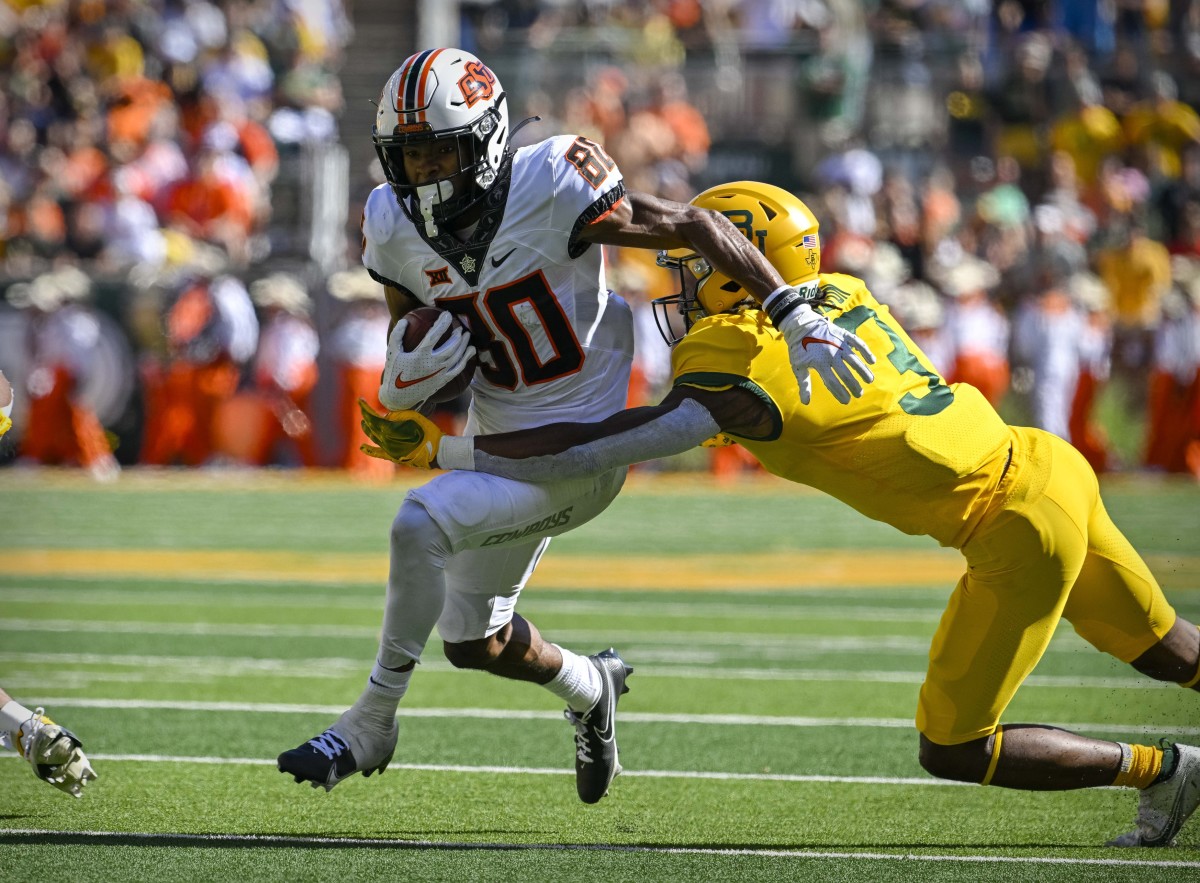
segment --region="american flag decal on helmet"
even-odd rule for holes
[[[807,234],[802,237],[802,246],[806,248],[819,248],[819,239],[817,234]]]

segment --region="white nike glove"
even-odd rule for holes
[[[37,708],[30,720],[23,724],[20,731],[16,733],[15,746],[21,755],[31,764],[36,775],[56,788],[77,798],[82,796],[82,790],[88,782],[95,779],[97,775],[82,750],[82,744],[74,734],[45,717],[43,708]]]
[[[796,289],[783,289],[769,297],[763,306],[788,345],[790,360],[798,382],[801,402],[807,406],[811,398],[810,369],[815,370],[832,395],[842,404],[848,404],[852,397],[861,397],[863,393],[862,381],[870,383],[875,377],[867,365],[876,362],[875,356],[858,336],[839,327],[813,308]]]
[[[436,343],[448,329],[453,319],[452,313],[446,312],[437,320],[417,346],[410,353],[404,350],[403,341],[407,323],[403,317],[396,324],[389,336],[385,367],[379,392],[379,401],[390,410],[409,410],[417,407],[463,371],[476,352],[465,330],[460,326],[455,328],[448,339],[440,345]]]

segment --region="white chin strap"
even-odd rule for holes
[[[438,229],[433,216],[433,207],[447,200],[453,195],[454,189],[451,181],[445,179],[431,184],[418,186],[415,190],[419,205],[420,213],[424,219],[426,236],[431,238],[438,235]]]

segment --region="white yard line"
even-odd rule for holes
[[[890,777],[811,775],[772,773],[740,773],[715,771],[661,770],[623,770],[620,776],[632,778],[657,778],[728,781],[757,781],[799,783],[815,783],[971,787],[979,787],[975,784],[925,777]],[[87,752],[92,761],[115,762],[193,764],[226,766],[276,766],[275,759],[204,756],[186,756],[147,754],[112,754]],[[475,765],[391,763],[387,769],[445,773],[557,776],[575,775],[572,768],[537,768],[494,765]],[[0,761],[9,758],[20,759],[16,754],[0,753]]]
[[[624,723],[668,724],[719,726],[765,726],[799,728],[860,728],[911,729],[914,725],[912,718],[777,716],[735,714],[696,714],[637,712],[621,712],[620,720]],[[211,713],[340,715],[346,708],[339,705],[187,701],[183,700],[142,700],[65,697],[34,697],[28,700],[50,708],[64,707],[127,710],[190,711]],[[556,721],[562,718],[560,712],[474,708],[405,707],[400,710],[401,717],[410,718]],[[1055,722],[1054,725],[1073,730],[1112,733],[1162,733],[1162,728],[1112,723]],[[1200,726],[1170,728],[1175,736],[1200,734]]]
[[[778,659],[803,658],[815,652],[844,652],[855,653],[881,651],[918,654],[923,658],[928,655],[929,639],[921,636],[888,635],[868,636],[856,635],[824,636],[733,631],[705,632],[679,630],[670,632],[599,628],[591,629],[555,629],[554,634],[561,641],[575,643],[601,641],[625,645],[688,645],[689,652],[673,658],[680,662],[720,662],[720,655],[703,648],[731,646],[739,648],[746,655]],[[353,639],[378,637],[379,625],[320,625],[126,621],[0,618],[0,631],[62,633],[138,634],[223,637]],[[1052,643],[1046,653],[1076,653],[1088,649],[1086,644],[1069,631],[1064,631]],[[662,661],[672,661],[672,650],[655,651]]]
[[[181,675],[190,684],[202,673],[214,677],[231,676],[267,672],[279,677],[303,679],[336,677],[368,672],[370,660],[330,657],[298,659],[203,656],[178,656],[0,652],[0,661],[11,667],[5,677],[11,682],[25,673],[17,666],[56,665],[54,670],[37,672],[38,677],[87,678],[88,671],[67,672],[64,666],[126,666],[151,670],[161,683]],[[637,670],[642,677],[671,678],[690,680],[721,681],[837,682],[922,684],[924,671],[827,669],[798,668],[792,669],[698,664],[694,659],[675,665],[640,665]],[[1076,690],[1081,688],[1145,690],[1150,689],[1179,689],[1176,685],[1133,676],[1120,677],[1052,676],[1034,674],[1026,680],[1024,686]],[[423,671],[446,672],[455,670],[447,662],[432,661],[420,664]]]
[[[311,846],[379,849],[383,848],[440,851],[589,851],[622,853],[735,857],[763,857],[821,861],[883,861],[1018,865],[1056,865],[1124,868],[1200,868],[1200,861],[1157,859],[979,855],[833,851],[798,849],[647,846],[638,844],[589,844],[447,841],[396,839],[347,838],[277,835],[202,834],[38,829],[0,829],[0,842],[19,842],[23,840],[60,839],[64,842],[102,846],[106,845],[183,846],[203,844],[266,848]]]
[[[809,604],[810,595],[789,595],[787,604],[748,602],[744,604],[698,600],[673,602],[631,599],[542,599],[532,589],[525,604],[539,613],[608,615],[636,612],[637,616],[682,617],[724,617],[782,619],[840,619],[880,622],[938,622],[944,603],[945,597],[930,597],[924,608],[830,603]],[[275,609],[284,600],[290,609],[308,608],[322,610],[334,605],[341,609],[381,609],[385,600],[381,587],[373,593],[327,591],[319,594],[188,591],[136,592],[113,590],[80,590],[53,588],[0,589],[0,602],[44,605],[48,602],[97,606],[144,606],[219,605],[223,607],[259,607]]]

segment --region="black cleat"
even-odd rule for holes
[[[601,694],[596,704],[587,713],[579,713],[568,709],[563,715],[576,727],[576,779],[578,795],[584,803],[594,804],[606,795],[613,779],[621,770],[615,733],[615,713],[619,697],[627,692],[626,679],[633,672],[633,668],[625,664],[614,648],[588,657],[600,672],[602,685]]]
[[[359,771],[365,778],[376,772],[382,773],[392,760],[399,729],[394,725],[389,737],[376,738],[377,745],[369,746],[361,744],[355,739],[356,748],[352,746],[349,740],[332,727],[296,748],[284,752],[276,759],[279,772],[291,774],[297,783],[310,782],[313,788],[324,787],[328,793],[340,782]],[[343,725],[344,716],[333,726],[342,728],[342,733],[350,730]],[[356,758],[356,752],[370,762],[360,763]],[[361,741],[369,741],[369,736]]]

